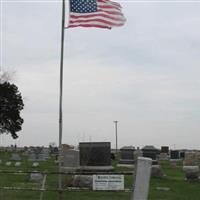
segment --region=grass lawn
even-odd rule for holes
[[[164,178],[151,178],[149,197],[149,200],[200,200],[200,182],[189,182],[185,180],[184,174],[182,170],[182,162],[177,163],[177,167],[175,169],[171,167],[169,161],[165,161],[160,163],[164,172],[167,176]],[[63,199],[76,200],[130,200],[131,196],[131,192],[106,192],[84,191],[68,191],[63,193]],[[45,170],[49,172],[57,170],[57,166],[54,163],[53,159],[50,159],[46,162],[38,162],[41,164],[37,167],[32,167],[32,162],[28,161],[25,155],[22,156],[22,165],[19,167],[14,167],[14,163],[10,166],[5,166],[5,161],[8,161],[10,157],[10,153],[6,153],[0,152],[0,159],[4,162],[0,166],[0,170],[20,171],[31,171],[36,170],[41,171],[45,171]],[[0,187],[9,187],[34,188],[41,188],[41,183],[37,183],[30,180],[30,174],[25,174],[21,175],[17,174],[4,174],[0,173]],[[40,196],[40,192],[30,191],[18,191],[0,190],[0,200],[38,200]],[[48,175],[46,183],[45,188],[50,189],[57,189],[57,175]],[[58,193],[50,191],[44,193],[43,200],[53,200],[58,199]],[[125,188],[132,188],[133,180],[133,176],[129,176],[125,175]],[[116,167],[116,162],[113,162],[113,166],[115,167],[115,171],[131,171],[127,168]],[[171,189],[168,191],[161,191],[157,190],[157,187],[167,187]],[[67,176],[63,178],[66,180]]]

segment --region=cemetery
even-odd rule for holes
[[[199,40],[200,30],[199,26],[200,18],[199,6],[200,0],[115,0],[58,0],[0,0],[0,133],[0,183],[0,200],[200,200],[200,178],[199,113],[200,85],[199,76],[199,57],[200,45]],[[118,135],[118,122],[120,126]],[[113,124],[115,129],[112,134]]]
[[[179,200],[200,200],[200,191],[199,166],[200,164],[199,151],[195,150],[178,150],[162,148],[156,148],[149,145],[141,147],[142,155],[137,156],[136,150],[134,146],[125,146],[119,149],[114,159],[110,159],[112,150],[110,142],[85,142],[79,144],[77,148],[72,147],[68,148],[63,148],[62,163],[62,199],[83,200],[98,200],[103,199],[107,200],[111,199],[122,200]],[[43,199],[59,199],[58,186],[58,174],[57,149],[53,150],[49,148],[39,147],[30,147],[26,148],[21,148],[13,150],[9,148],[1,148],[0,155],[0,199],[4,200]],[[181,158],[180,154],[184,152],[185,157]],[[166,154],[163,160],[162,154]]]

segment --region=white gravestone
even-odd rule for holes
[[[139,156],[137,162],[136,167],[135,182],[134,187],[133,196],[132,200],[146,200],[148,199],[149,185],[151,174],[152,159],[148,158],[140,157]]]
[[[21,166],[21,162],[16,162],[15,165],[15,167],[17,167]]]
[[[9,161],[4,164],[7,166],[11,166],[12,163]]]
[[[42,181],[43,177],[43,175],[42,174],[38,172],[39,173],[34,172],[36,173],[31,173],[30,176],[30,180],[32,181],[36,181],[37,182]]]
[[[39,165],[39,163],[38,162],[34,162],[32,165],[32,167],[38,167]]]

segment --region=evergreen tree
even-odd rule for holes
[[[0,134],[4,133],[9,134],[15,139],[19,136],[15,133],[21,130],[22,126],[24,120],[20,117],[20,112],[23,108],[24,106],[21,94],[18,90],[18,87],[14,84],[12,84],[8,82],[2,82],[4,83],[0,83]]]

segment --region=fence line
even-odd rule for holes
[[[71,192],[75,191],[80,192],[86,191],[84,192],[97,192],[96,190],[92,190],[92,188],[80,187],[66,187],[61,189],[57,188],[45,188],[46,181],[47,177],[47,175],[59,175],[57,174],[66,175],[129,175],[133,176],[133,171],[104,172],[85,172],[81,171],[73,172],[60,172],[36,171],[23,171],[19,170],[19,171],[0,170],[0,174],[15,175],[22,175],[34,173],[40,173],[44,175],[43,180],[41,186],[41,188],[32,188],[26,187],[28,188],[20,187],[15,187],[3,186],[5,187],[0,186],[0,191],[18,191],[36,192],[40,192],[39,200],[43,200],[43,199],[44,192],[55,192],[59,194],[59,199],[62,199],[62,194],[65,192]],[[124,190],[117,190],[113,191],[118,193],[121,192],[132,193],[134,189],[124,188]],[[98,192],[114,192],[111,190],[98,190]]]
[[[80,191],[84,191],[97,192],[94,190],[92,190],[88,188],[72,187],[66,187],[66,189],[58,190],[60,189],[50,189],[34,188],[28,188],[12,187],[0,187],[0,190],[7,190],[22,191],[26,191],[41,192],[46,192],[44,191],[51,192],[59,192]],[[115,190],[115,192],[131,192],[134,190],[130,189],[126,189],[122,190]],[[114,192],[111,190],[112,191],[106,190],[98,190],[99,193],[99,191],[104,192]]]
[[[40,200],[44,199],[43,198],[44,191],[43,193],[44,189],[45,191],[45,186],[47,175],[45,174],[42,182],[41,191],[42,189],[40,196]]]
[[[65,175],[133,175],[134,172],[133,171],[129,171],[107,172],[80,172],[82,171],[74,172],[55,172],[39,171],[14,171],[0,170],[0,174],[23,174],[38,173],[50,175],[54,175],[58,174]]]

